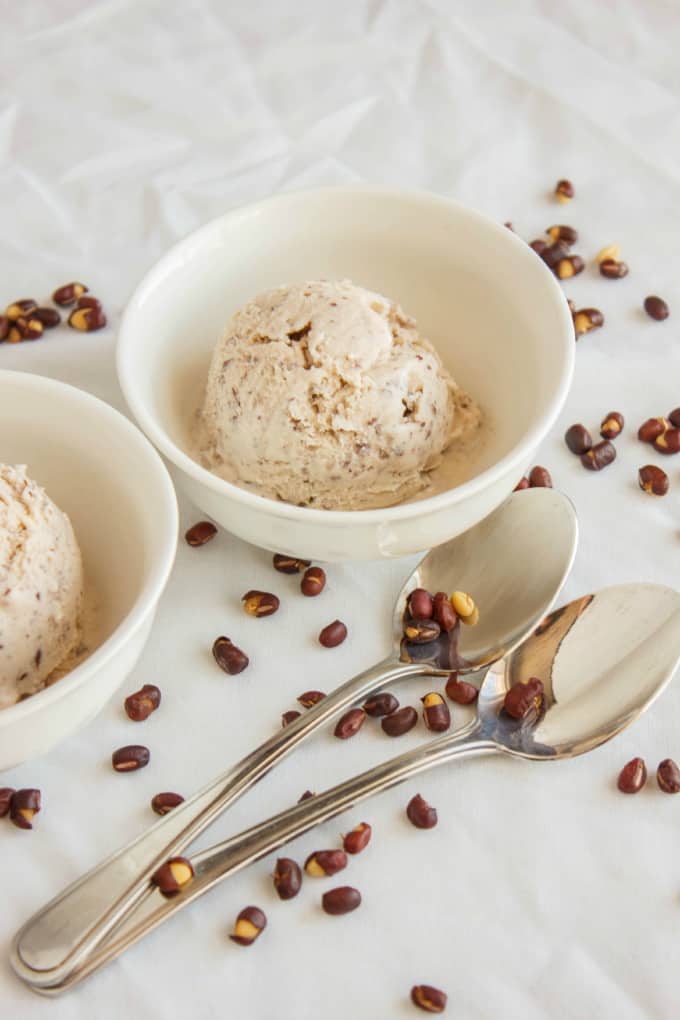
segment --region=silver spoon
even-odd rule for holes
[[[40,987],[33,973],[27,971],[14,947],[13,965],[18,974],[42,994],[55,995],[84,979],[226,877],[346,809],[421,772],[457,758],[496,752],[543,762],[575,757],[608,741],[637,718],[665,688],[680,660],[680,594],[663,586],[632,584],[608,588],[573,601],[549,615],[522,645],[488,670],[479,694],[477,716],[459,733],[447,735],[392,759],[307,800],[218,845],[194,855],[195,878],[173,899],[164,899],[157,890],[140,911],[57,986]],[[501,709],[507,689],[534,676],[543,680],[545,687],[544,707],[539,717],[521,721],[512,719]]]
[[[286,755],[330,719],[389,683],[408,677],[446,674],[455,666],[460,673],[473,673],[498,660],[527,635],[552,605],[571,566],[578,538],[574,509],[563,495],[545,488],[516,493],[478,525],[462,535],[428,553],[408,579],[397,598],[393,619],[393,646],[387,658],[336,689],[315,706],[138,837],[96,866],[33,916],[15,937],[15,967],[32,985],[59,983],[152,892],[148,878],[165,860],[186,848],[214,819]],[[477,627],[457,627],[454,641],[443,640],[419,648],[402,646],[402,622],[407,597],[416,586],[434,591],[459,589],[473,593],[481,614]]]

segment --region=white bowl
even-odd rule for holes
[[[174,466],[173,475],[198,507],[239,537],[274,551],[329,561],[401,556],[433,547],[468,529],[495,508],[513,488],[562,407],[572,378],[575,345],[571,316],[558,283],[535,253],[510,230],[455,202],[429,194],[338,188],[279,195],[225,214],[174,246],[142,280],[128,304],[121,327],[117,353],[119,380],[131,410],[147,435]],[[433,342],[458,383],[478,401],[493,423],[493,431],[475,465],[475,477],[445,492],[419,501],[378,510],[332,511],[304,508],[260,497],[214,476],[192,457],[189,436],[192,414],[201,402],[212,350],[234,309],[259,292],[277,285],[317,278],[346,278],[396,299],[418,322],[421,332]]]
[[[0,371],[0,462],[27,465],[29,475],[41,484],[57,505],[69,515],[82,552],[86,578],[86,597],[96,603],[94,618],[94,652],[54,685],[15,705],[0,710],[0,771],[42,754],[95,716],[132,670],[148,637],[158,602],[174,562],[179,520],[174,489],[160,457],[133,424],[104,402],[69,385],[28,373]]]

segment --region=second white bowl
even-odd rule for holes
[[[559,285],[535,253],[510,230],[453,201],[426,194],[342,188],[281,195],[225,214],[172,248],[143,279],[129,303],[120,330],[117,359],[120,382],[130,408],[148,436],[173,464],[175,478],[197,505],[226,528],[250,542],[272,550],[327,561],[401,556],[435,546],[466,530],[498,506],[515,485],[564,403],[573,372],[574,336],[571,317]],[[258,293],[276,285],[320,278],[346,278],[394,298],[417,320],[421,332],[432,341],[457,382],[481,404],[492,430],[468,482],[421,501],[376,510],[332,511],[303,508],[263,498],[216,477],[193,459],[190,440],[191,419],[201,401],[212,350],[234,310]]]
[[[160,597],[175,559],[178,525],[176,498],[171,480],[159,456],[135,426],[106,403],[69,385],[28,373],[0,371],[0,462],[27,465],[29,476],[39,482],[58,506],[69,515],[82,553],[86,580],[86,598],[93,607],[91,632],[85,634],[93,649],[89,657],[59,681],[18,704],[0,710],[0,771],[43,753],[90,720],[100,710],[132,670],[146,642]]]

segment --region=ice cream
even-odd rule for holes
[[[198,443],[202,462],[221,477],[266,496],[300,505],[329,509],[364,509],[391,505],[413,497],[427,488],[429,475],[452,440],[479,424],[479,408],[455,385],[431,344],[419,335],[416,325],[392,300],[345,281],[320,281],[278,288],[258,296],[235,313],[213,354],[199,426]]]
[[[0,708],[4,708],[41,688],[79,642],[79,621],[83,591],[83,571],[80,551],[69,518],[52,501],[44,490],[27,476],[25,467],[0,464]]]

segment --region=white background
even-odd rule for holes
[[[577,304],[602,307],[607,326],[579,343],[575,382],[566,409],[539,457],[577,506],[582,528],[580,550],[564,598],[621,580],[650,580],[678,585],[680,465],[667,460],[672,492],[658,501],[636,489],[637,467],[660,458],[636,443],[638,422],[680,405],[678,246],[680,191],[680,16],[673,2],[379,2],[187,2],[46,0],[2,4],[0,140],[2,303],[25,295],[46,296],[60,283],[81,278],[104,300],[112,328],[87,337],[59,330],[38,344],[0,347],[0,366],[39,372],[77,384],[122,407],[112,362],[116,328],[126,298],[143,271],[175,240],[232,206],[284,189],[349,182],[425,188],[461,199],[532,238],[554,221],[573,223],[582,234],[577,250],[590,259],[603,244],[619,241],[632,272],[621,282],[602,281],[592,267],[564,287]],[[281,904],[271,892],[271,858],[220,887],[79,989],[59,1001],[41,1001],[14,979],[5,960],[11,935],[26,917],[91,864],[153,820],[148,801],[160,789],[189,793],[270,733],[300,690],[331,687],[387,651],[390,604],[410,564],[332,567],[327,591],[315,602],[298,597],[295,580],[273,574],[268,555],[222,534],[204,550],[181,548],[151,641],[126,691],[152,681],[163,689],[162,709],[144,725],[128,722],[117,696],[96,721],[47,757],[2,776],[3,784],[42,787],[45,807],[31,834],[0,822],[0,1013],[3,1017],[99,1020],[121,1017],[366,1018],[415,1015],[407,995],[413,982],[431,982],[449,991],[448,1015],[464,1020],[607,1017],[616,1020],[676,1018],[680,1001],[680,799],[661,794],[652,780],[640,796],[626,799],[615,791],[616,772],[633,753],[645,755],[652,774],[660,758],[680,755],[678,681],[644,719],[611,744],[586,757],[554,766],[476,759],[398,788],[299,841],[294,856],[337,843],[337,834],[365,817],[374,827],[373,843],[343,876],[365,895],[359,912],[331,919],[318,908],[324,883],[309,879],[297,900]],[[414,733],[396,745],[374,728],[345,745],[321,735],[270,776],[209,832],[210,842],[290,803],[307,787],[317,790],[423,738]],[[629,422],[615,465],[600,475],[585,473],[561,442],[565,426],[579,419],[591,427],[616,408]],[[236,679],[219,673],[209,651],[217,633],[229,633],[254,652],[251,669]],[[265,935],[247,951],[227,940],[233,917],[246,903],[258,903],[270,917]],[[283,609],[268,621],[246,619],[237,600],[248,587],[275,589]],[[131,741],[150,745],[152,764],[140,774],[116,775],[110,768],[111,750]],[[426,833],[411,828],[402,809],[417,790],[439,808],[440,826]],[[330,653],[314,644],[319,627],[337,616],[347,620],[351,637]],[[677,315],[658,325],[639,311],[646,293],[664,295]],[[549,189],[563,175],[573,179],[578,196],[568,208],[551,202]],[[184,504],[183,527],[201,516]]]

